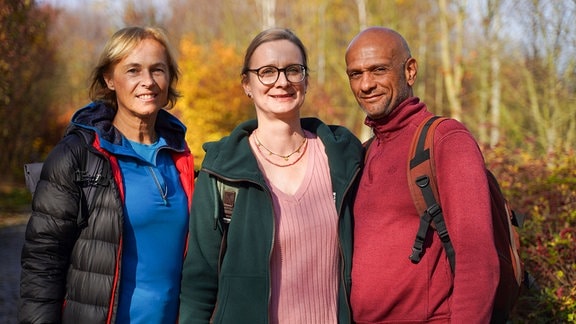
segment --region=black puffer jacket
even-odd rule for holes
[[[120,171],[116,159],[101,148],[94,129],[98,129],[99,135],[112,143],[117,143],[121,136],[112,125],[114,111],[103,105],[94,103],[75,115],[65,136],[52,151],[45,161],[32,204],[32,214],[26,230],[26,238],[22,254],[21,301],[19,315],[20,323],[114,323],[119,283],[123,214],[123,197]],[[175,137],[170,128],[168,113],[162,110],[158,117],[156,128],[174,150],[173,156],[175,161],[179,159],[192,163],[190,152],[185,144],[183,132]],[[186,192],[190,195],[193,185],[193,165],[189,164],[182,170],[182,163],[175,162],[178,169],[192,180],[187,184],[182,180]],[[82,190],[75,180],[76,170],[87,170],[86,174],[91,180],[81,182]],[[91,123],[86,127],[78,127],[83,123]]]

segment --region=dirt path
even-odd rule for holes
[[[0,323],[11,324],[17,323],[17,307],[19,299],[20,260],[20,255],[24,239],[25,222],[20,221],[15,224],[0,227]]]

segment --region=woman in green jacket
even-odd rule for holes
[[[254,102],[257,118],[239,125],[231,134],[219,141],[204,144],[206,155],[196,184],[191,213],[189,245],[182,278],[180,322],[188,323],[350,323],[349,297],[352,244],[352,226],[351,203],[362,160],[362,146],[358,139],[344,127],[327,125],[315,118],[301,118],[300,113],[308,84],[307,53],[302,43],[290,30],[274,28],[264,31],[255,37],[246,52],[242,74],[242,84],[246,93]],[[229,224],[225,219],[222,197],[234,206]],[[232,187],[236,192],[223,194],[223,187]]]

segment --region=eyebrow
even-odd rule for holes
[[[143,65],[144,64],[133,62],[129,63],[126,63],[120,66],[127,68],[130,67],[142,67]],[[167,68],[170,66],[167,63],[163,62],[158,62],[150,65],[150,67],[159,67],[159,66]]]
[[[362,68],[356,68],[346,69],[346,72],[353,72],[366,71],[370,71],[376,68],[386,66],[392,66],[392,64],[390,63],[375,63]]]

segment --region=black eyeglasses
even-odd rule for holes
[[[265,85],[271,85],[277,82],[281,71],[284,73],[287,80],[292,83],[296,83],[300,82],[304,80],[306,76],[306,66],[299,64],[293,64],[281,69],[274,66],[264,66],[257,69],[249,69],[246,71],[255,73],[257,75],[260,82]]]

